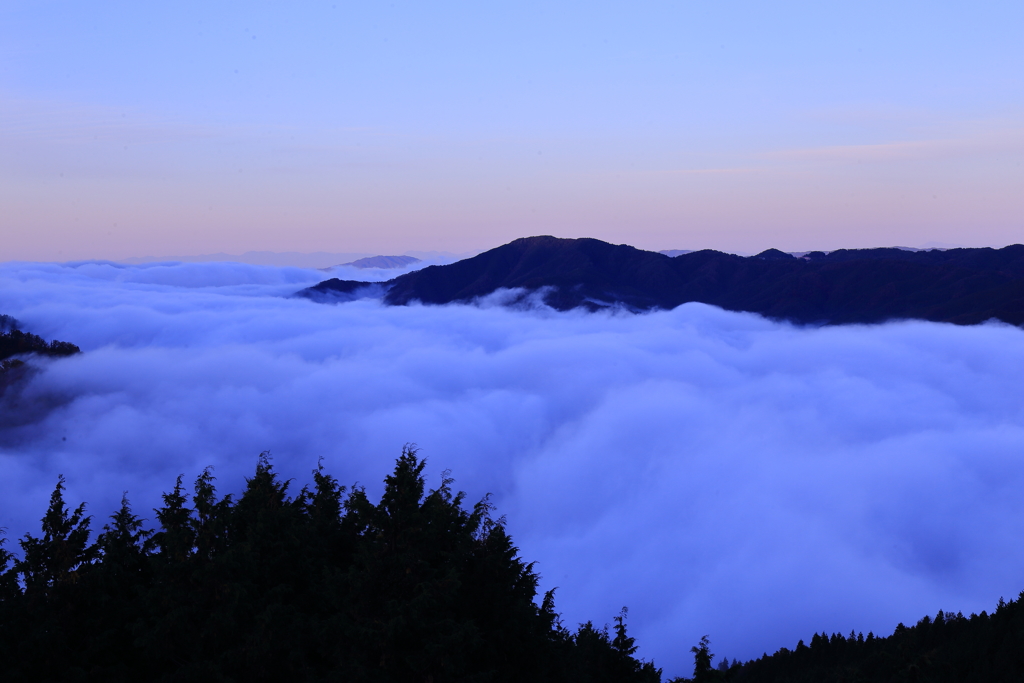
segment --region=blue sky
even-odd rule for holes
[[[7,3],[0,11],[0,198],[3,204],[1,258],[105,258],[250,250],[399,252],[412,249],[473,250],[528,234],[587,235],[648,248],[797,249],[939,242],[975,246],[1013,243],[1024,227],[1024,39],[1024,8],[1018,3],[598,3],[168,3]]]

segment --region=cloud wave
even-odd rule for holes
[[[435,483],[446,468],[473,500],[491,492],[525,558],[535,560],[567,623],[609,620],[625,603],[642,652],[673,676],[691,672],[689,647],[709,632],[715,653],[748,659],[821,631],[884,631],[938,610],[980,611],[1024,589],[1024,392],[1024,330],[1001,325],[966,327],[915,322],[872,326],[797,328],[698,304],[642,315],[557,313],[538,305],[511,310],[499,305],[385,307],[370,299],[329,307],[287,295],[323,278],[317,271],[228,264],[150,264],[130,267],[90,261],[76,264],[0,263],[0,310],[41,336],[73,341],[86,352],[73,358],[34,362],[39,372],[3,401],[25,412],[20,423],[0,430],[0,522],[14,539],[37,526],[58,473],[67,474],[69,499],[86,501],[100,526],[126,489],[139,512],[151,509],[180,472],[191,478],[212,464],[224,492],[238,489],[261,451],[271,449],[277,469],[303,483],[319,457],[343,483],[362,482],[373,496],[404,442],[419,444]]]

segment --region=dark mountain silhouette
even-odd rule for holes
[[[366,298],[379,298],[384,296],[387,291],[388,283],[380,283],[346,280],[334,278],[327,281],[331,285],[322,287],[325,283],[303,290],[297,295],[322,303],[339,303]]]
[[[55,357],[69,356],[80,353],[79,347],[68,342],[54,340],[49,342],[36,335],[19,330],[19,322],[9,315],[0,315],[0,446],[10,446],[18,443],[26,436],[25,427],[41,420],[51,410],[69,401],[68,397],[50,392],[24,393],[25,379],[38,372],[38,368],[22,360],[33,355]]]
[[[893,319],[917,319],[973,325],[993,318],[1016,325],[1024,324],[1024,244],[998,248],[915,251],[893,248],[809,252],[798,258],[773,248],[749,258],[708,250],[671,256],[591,239],[562,239],[544,236],[519,239],[474,257],[445,266],[431,266],[384,282],[386,304],[467,302],[503,288],[541,293],[544,303],[561,311],[581,307],[597,310],[618,305],[633,310],[670,309],[687,302],[698,302],[803,324],[875,323]],[[335,292],[351,298],[358,285],[350,281],[327,280],[298,294],[319,300],[330,300]]]
[[[48,342],[36,335],[19,330],[19,323],[9,315],[0,315],[0,372],[22,365],[21,361],[12,357],[33,354],[55,357],[73,355],[81,352],[78,346],[70,343],[56,340]]]

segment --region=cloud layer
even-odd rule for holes
[[[13,539],[37,527],[58,472],[67,475],[70,501],[87,500],[99,527],[126,489],[138,511],[147,513],[180,472],[190,479],[212,464],[224,492],[238,490],[260,451],[271,450],[278,470],[304,484],[319,457],[343,483],[362,482],[373,496],[406,441],[420,445],[434,485],[448,468],[472,501],[490,492],[526,559],[537,561],[544,588],[559,586],[556,603],[569,625],[588,619],[606,622],[625,604],[642,652],[672,675],[690,674],[689,647],[707,632],[718,654],[747,659],[822,631],[881,631],[939,610],[981,611],[1024,588],[1024,392],[1024,331],[998,324],[968,328],[922,323],[805,330],[695,304],[647,315],[558,313],[539,307],[513,311],[497,305],[386,308],[371,300],[325,306],[286,296],[323,278],[317,271],[229,264],[163,264],[127,267],[93,262],[73,264],[0,263],[0,312],[15,316],[30,332],[79,344],[84,355],[39,364],[36,376],[2,400],[8,426],[0,430],[0,523]]]

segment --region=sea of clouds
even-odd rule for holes
[[[508,309],[497,296],[474,305],[385,307],[373,299],[328,306],[289,295],[324,278],[319,271],[222,263],[124,265],[0,263],[0,312],[15,316],[27,331],[79,344],[83,355],[33,363],[39,371],[0,400],[0,525],[8,529],[9,544],[38,526],[58,474],[67,475],[69,502],[87,501],[99,528],[126,490],[137,511],[147,517],[180,472],[190,481],[212,464],[222,493],[238,492],[261,451],[270,450],[278,471],[304,485],[319,458],[345,484],[362,483],[374,497],[405,443],[418,444],[434,486],[447,468],[472,501],[490,493],[525,558],[536,563],[568,626],[590,619],[603,624],[628,604],[631,633],[667,675],[690,675],[693,643],[710,633],[713,652],[746,660],[823,631],[884,633],[938,610],[981,612],[1024,587],[1024,330],[997,324],[969,327],[913,322],[871,326],[801,328],[697,304],[650,314],[555,312],[540,305]]]

